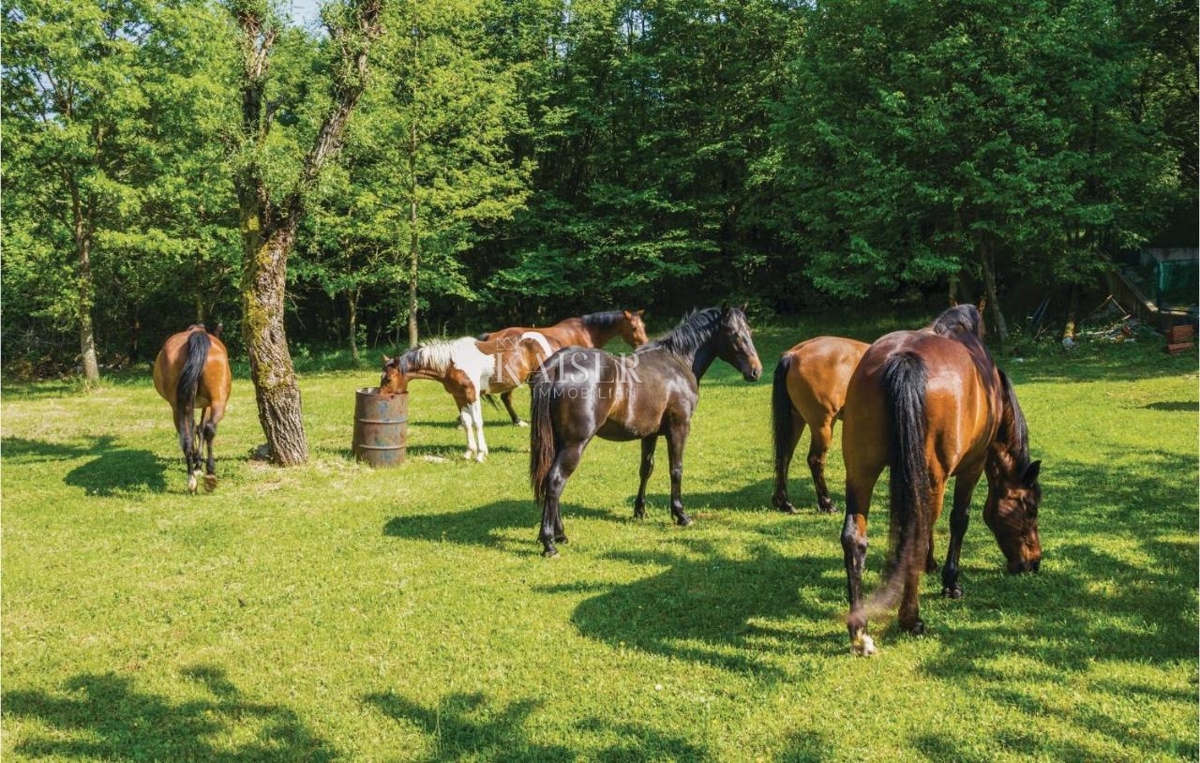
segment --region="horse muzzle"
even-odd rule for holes
[[[1008,572],[1011,574],[1020,574],[1028,572],[1038,572],[1040,567],[1040,557],[1032,560],[1016,560],[1008,564]]]
[[[743,373],[744,380],[748,382],[755,382],[762,376],[762,364],[757,362],[752,364],[749,370],[744,372]]]

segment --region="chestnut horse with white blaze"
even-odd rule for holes
[[[439,381],[455,401],[467,439],[467,448],[463,458],[485,461],[488,451],[484,434],[480,398],[482,394],[506,393],[521,385],[552,351],[546,339],[537,332],[526,332],[515,339],[509,338],[481,341],[469,336],[447,341],[434,341],[411,349],[393,358],[384,356],[379,394],[393,394],[405,391],[410,380],[419,379]]]
[[[825,467],[835,419],[840,418],[850,377],[869,344],[857,340],[828,336],[820,336],[801,342],[783,354],[774,373],[772,401],[773,436],[775,460],[775,488],[772,500],[777,509],[790,514],[798,513],[787,493],[788,473],[793,455],[806,426],[812,431],[807,459],[814,483],[819,511],[831,514],[835,509],[825,478]]]
[[[925,630],[918,611],[920,573],[935,570],[931,529],[942,511],[946,481],[955,477],[949,546],[942,572],[943,596],[958,598],[964,593],[958,580],[961,545],[968,525],[968,510],[973,490],[981,476],[987,476],[988,492],[982,516],[998,542],[1010,573],[1037,571],[1042,558],[1038,527],[1040,461],[1030,461],[1027,425],[1008,377],[997,367],[983,342],[983,320],[975,306],[959,305],[943,313],[933,324],[921,330],[893,332],[879,339],[866,351],[849,381],[843,413],[843,453],[846,469],[846,506],[842,537],[850,609],[847,621],[853,654],[872,655],[876,647],[866,631],[868,614],[890,608],[900,599],[898,622],[901,629],[917,634]],[[861,581],[867,546],[867,521],[873,489],[884,468],[890,471],[890,553],[885,585],[865,607],[862,600]]]
[[[613,310],[569,318],[546,328],[522,327],[511,327],[479,335],[478,339],[485,342],[503,339],[515,340],[530,334],[540,334],[553,351],[570,346],[590,348],[601,348],[619,335],[632,349],[648,342],[643,319],[644,310]],[[499,394],[514,426],[527,426],[512,405],[512,389]]]
[[[223,417],[231,391],[232,379],[227,349],[219,337],[220,327],[210,332],[206,326],[197,324],[168,338],[156,358],[153,369],[154,386],[159,395],[170,404],[188,474],[188,491],[195,494],[202,461],[201,440],[206,447],[204,486],[207,492],[213,490],[217,483],[213,447],[217,426]],[[196,407],[202,408],[198,424],[195,417]]]

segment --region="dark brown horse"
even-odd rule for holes
[[[184,454],[188,477],[188,491],[195,494],[202,461],[201,440],[205,443],[207,452],[204,486],[208,492],[216,487],[215,461],[213,453],[213,442],[218,424],[223,417],[231,390],[232,378],[226,347],[219,338],[220,328],[210,332],[206,326],[198,324],[168,338],[156,358],[153,370],[155,389],[171,406],[181,448]],[[197,406],[202,409],[198,424],[195,415]]]
[[[1039,483],[1040,461],[1030,461],[1027,426],[1009,379],[996,365],[982,341],[983,325],[978,309],[970,305],[951,308],[925,330],[893,332],[877,340],[865,353],[850,380],[843,412],[843,452],[847,475],[845,520],[842,535],[850,610],[847,622],[854,654],[871,655],[876,647],[866,632],[868,614],[890,608],[900,599],[898,623],[902,629],[916,634],[924,631],[918,608],[920,573],[934,570],[932,529],[942,510],[945,482],[955,477],[949,548],[942,572],[943,596],[960,598],[959,558],[972,492],[980,477],[986,474],[989,490],[982,514],[994,534],[1012,573],[1038,570],[1041,554],[1037,517],[1041,494]],[[884,467],[890,469],[890,555],[885,585],[864,608],[860,582],[867,548],[867,520],[873,489]]]
[[[552,351],[571,346],[590,348],[601,348],[617,336],[621,336],[629,346],[635,348],[648,342],[643,319],[644,311],[614,310],[569,318],[546,328],[511,327],[480,335],[477,339],[486,342],[494,342],[502,340],[517,341],[531,334],[541,334]],[[512,389],[499,394],[514,425],[527,426],[512,405]]]
[[[531,480],[536,501],[543,511],[539,536],[546,556],[558,554],[555,544],[568,542],[561,522],[559,500],[567,481],[577,467],[585,448],[594,436],[616,441],[640,440],[642,454],[639,489],[634,507],[635,518],[644,518],[646,484],[652,472],[657,438],[667,438],[671,485],[671,511],[678,525],[691,524],[681,501],[682,460],[692,415],[699,401],[698,383],[716,357],[737,368],[748,382],[758,380],[762,370],[743,310],[726,306],[695,311],[670,333],[641,347],[629,356],[618,357],[598,349],[568,348],[555,353],[532,377]]]
[[[835,419],[839,417],[845,402],[846,389],[851,375],[869,345],[856,340],[829,336],[821,336],[801,342],[783,354],[774,373],[772,404],[775,463],[775,488],[772,501],[776,508],[787,513],[798,513],[787,494],[788,473],[793,454],[806,426],[812,430],[807,460],[814,481],[819,511],[829,513],[835,510],[826,482],[824,471]]]

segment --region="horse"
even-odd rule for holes
[[[806,426],[812,430],[807,460],[814,481],[819,512],[832,513],[835,509],[826,483],[824,471],[835,419],[840,418],[850,377],[867,347],[867,343],[841,337],[821,336],[799,343],[783,354],[774,372],[772,399],[772,415],[775,464],[775,487],[772,501],[775,508],[792,515],[798,511],[788,498],[787,488],[789,467],[795,450]]]
[[[521,385],[541,362],[552,353],[552,346],[538,332],[526,332],[518,337],[483,341],[469,336],[451,340],[434,341],[411,349],[393,358],[384,355],[379,394],[393,394],[406,391],[408,382],[413,379],[427,379],[439,381],[456,402],[461,423],[466,432],[467,446],[464,458],[483,462],[489,453],[484,435],[480,398],[482,394],[506,393]]]
[[[201,439],[205,442],[207,454],[204,482],[205,491],[212,491],[217,484],[213,446],[218,424],[223,417],[232,386],[232,378],[227,349],[219,337],[220,326],[211,330],[203,324],[197,324],[168,338],[158,354],[153,367],[154,386],[159,395],[170,404],[188,474],[188,492],[195,495],[201,464]],[[199,424],[194,417],[197,406],[202,409]]]
[[[998,368],[983,342],[984,326],[977,307],[962,304],[947,311],[925,329],[887,333],[868,348],[849,381],[843,413],[843,453],[846,469],[846,510],[841,534],[850,609],[847,621],[853,654],[867,657],[875,652],[874,642],[866,632],[868,611],[882,611],[900,599],[898,622],[901,629],[918,635],[925,631],[918,609],[920,572],[937,570],[933,555],[932,529],[942,510],[946,481],[955,478],[950,524],[951,536],[942,575],[942,595],[958,599],[964,594],[958,579],[961,544],[968,525],[968,509],[975,485],[985,473],[989,487],[982,518],[994,534],[1011,574],[1038,570],[1042,558],[1037,518],[1041,497],[1039,480],[1041,461],[1030,461],[1028,428],[1009,377]],[[867,546],[867,521],[873,489],[884,467],[890,471],[890,551],[884,585],[865,607],[862,601],[861,580]]]
[[[681,501],[682,460],[691,420],[699,399],[698,383],[716,357],[738,369],[746,381],[757,381],[762,369],[743,310],[725,306],[694,311],[669,333],[636,349],[631,355],[618,357],[599,349],[565,348],[552,355],[530,379],[532,398],[530,475],[536,504],[543,510],[539,536],[545,557],[557,556],[556,543],[568,542],[560,517],[560,497],[567,481],[578,465],[585,448],[594,436],[617,441],[641,440],[640,484],[634,506],[634,518],[644,519],[646,483],[653,469],[657,438],[662,435],[667,440],[671,485],[671,513],[679,526],[692,524]]]
[[[644,310],[613,310],[569,318],[546,328],[511,327],[479,335],[477,339],[484,342],[505,339],[518,339],[530,333],[540,334],[554,350],[570,346],[589,347],[603,347],[619,334],[630,347],[635,348],[648,342],[643,319]],[[512,390],[499,394],[514,426],[529,426],[518,414],[512,404]]]

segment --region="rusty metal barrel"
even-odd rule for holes
[[[364,388],[356,391],[355,415],[352,448],[356,458],[374,467],[389,467],[404,463],[406,456],[407,424],[407,392],[380,395],[377,388]]]

